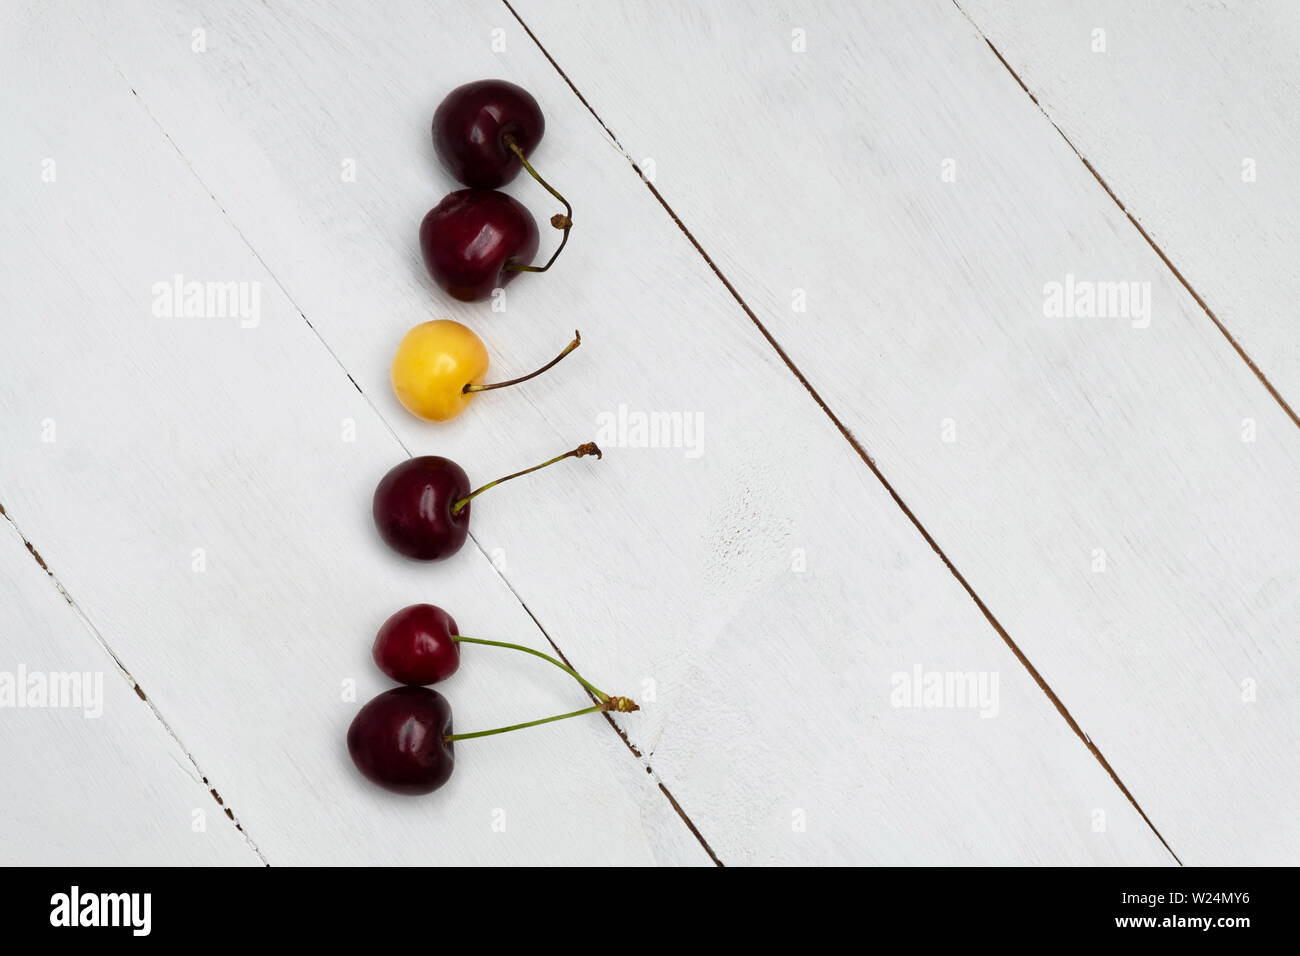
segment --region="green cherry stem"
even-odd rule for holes
[[[451,742],[495,735],[592,713],[598,712],[602,709],[601,705],[595,705],[584,709],[564,714],[490,730],[469,733],[445,735],[443,739],[447,742]]]
[[[471,492],[466,496],[454,502],[451,508],[451,515],[458,514],[469,502],[480,494],[502,483],[542,469],[568,458],[578,458],[594,454],[598,459],[602,457],[602,453],[594,442],[589,442],[538,465],[492,481]]]
[[[468,394],[513,386],[527,381],[547,371],[558,363],[581,344],[580,333],[575,329],[575,337],[557,356],[548,363],[530,374],[506,381],[492,384],[466,384],[463,389],[463,394]]]
[[[589,714],[613,711],[620,713],[632,712],[641,709],[634,701],[626,697],[611,697],[606,700],[589,707],[568,713],[484,731],[459,734],[445,735],[443,739],[447,742],[490,736]]]
[[[452,635],[452,641],[512,649],[527,653],[547,661],[569,674],[596,697],[600,702],[604,703],[611,700],[610,695],[605,693],[585,679],[572,668],[555,658],[540,651],[518,644],[466,637],[461,635]]]
[[[558,247],[544,266],[525,265],[509,262],[503,267],[507,270],[522,272],[546,272],[556,260],[567,242],[572,224],[573,211],[569,202],[537,173],[529,163],[514,137],[510,134],[506,134],[503,139],[505,144],[517,157],[526,171],[544,188],[564,205],[566,213],[554,215],[550,220],[553,227],[562,230],[562,238]]]

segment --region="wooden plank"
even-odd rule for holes
[[[648,776],[600,719],[462,745],[452,782],[431,799],[399,798],[367,784],[353,769],[344,748],[345,731],[360,703],[389,684],[369,661],[369,642],[388,613],[421,599],[447,604],[467,631],[544,645],[544,639],[485,556],[475,548],[441,569],[402,563],[380,547],[369,517],[369,499],[377,479],[405,454],[193,175],[89,34],[61,7],[10,11],[0,42],[11,80],[0,96],[6,123],[3,280],[0,284],[3,348],[0,500],[187,746],[270,863],[700,863],[711,860]],[[473,653],[447,688],[462,731],[572,709],[586,698],[569,679],[523,654]],[[246,282],[260,297],[257,318],[158,315],[155,286],[179,273],[197,281]],[[97,741],[92,724],[51,727],[30,750],[77,754]],[[132,810],[120,800],[84,810],[93,820]],[[87,797],[91,781],[68,791],[66,813]],[[167,825],[126,818],[124,835]],[[637,675],[611,668],[599,677],[617,685]],[[576,488],[595,476],[575,466],[568,477]],[[54,182],[39,178],[46,157],[56,160]],[[59,855],[84,863],[71,842]]]
[[[1300,599],[1295,542],[1300,539],[1300,433],[958,11],[949,2],[686,5],[558,5],[523,1],[512,5],[636,164],[655,171],[654,185],[749,306],[844,423],[1111,763],[1184,863],[1287,862],[1300,854],[1300,832],[1292,819],[1300,658],[1292,634]],[[1148,282],[1151,306],[1092,317],[1053,317],[1047,291],[1071,277],[1088,282]]]
[[[1300,296],[1300,273],[1293,264],[1300,235],[1300,187],[1293,173],[1300,137],[1295,118],[1296,76],[1300,69],[1300,9],[1290,3],[1129,3],[1113,0],[1081,5],[1058,2],[959,0],[962,7],[1052,119],[1181,275],[1294,411],[1300,399],[1300,337],[1295,333],[1294,304]]]
[[[9,520],[0,519],[0,607],[4,607],[3,647],[0,651],[0,803],[0,862],[7,866],[128,865],[261,865],[257,853],[225,815],[179,741],[170,735],[94,637],[69,600],[61,594]]]
[[[486,476],[610,425],[604,462],[553,471],[529,489],[503,490],[475,512],[477,542],[557,643],[585,672],[629,676],[647,710],[620,723],[725,862],[1171,862],[1168,855],[890,499],[753,328],[505,9],[389,4],[383,17],[340,3],[295,10],[240,3],[84,16],[144,106],[408,448],[449,454]],[[533,90],[547,110],[548,132],[538,162],[577,203],[575,234],[556,271],[511,285],[504,314],[452,303],[434,292],[419,263],[414,237],[421,215],[450,185],[434,160],[425,127],[438,97],[458,81],[503,74]],[[391,350],[408,325],[436,315],[459,317],[484,335],[498,369],[530,368],[581,327],[585,345],[554,374],[512,394],[487,397],[447,428],[420,424],[398,409],[385,380]],[[893,707],[894,678],[916,668],[999,676],[998,717],[982,718],[973,709]],[[325,549],[344,536],[350,576],[379,562],[387,575],[431,582],[460,602],[467,559],[410,573],[360,544],[364,488],[350,486],[330,524],[312,523]],[[354,474],[336,446],[287,422],[312,422],[329,431],[339,416],[297,407],[256,428],[313,465],[312,476]],[[662,447],[642,447],[632,423],[653,412],[678,413],[702,429]],[[35,469],[25,486],[51,538],[70,545],[74,529],[38,499]],[[107,612],[124,617],[115,581],[86,565],[84,576]],[[292,578],[296,587],[327,587],[315,579],[335,561],[321,559]],[[510,190],[540,213],[550,209],[538,190],[517,182]],[[359,608],[331,605],[329,618],[361,631]],[[491,623],[516,614],[482,599],[475,614]],[[196,23],[206,28],[207,51],[196,56],[186,39]],[[269,586],[255,596],[259,607],[285,600]],[[347,159],[355,159],[355,183],[339,176]],[[586,828],[601,839],[606,823],[588,818]]]

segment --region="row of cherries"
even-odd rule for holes
[[[450,614],[430,604],[417,604],[397,612],[380,628],[371,653],[380,670],[402,685],[382,693],[363,706],[348,728],[347,745],[354,764],[372,782],[404,795],[429,793],[445,784],[453,771],[455,741],[499,734],[591,713],[628,712],[640,709],[630,698],[607,695],[559,660],[529,647],[461,636]],[[434,281],[452,296],[467,301],[486,298],[520,272],[546,272],[567,242],[573,212],[567,201],[538,175],[526,158],[541,140],[545,122],[536,100],[522,88],[501,80],[483,80],[458,87],[438,106],[432,122],[435,150],[455,177],[470,188],[452,192],[428,213],[419,229],[423,258]],[[416,561],[442,560],[456,553],[466,543],[472,500],[494,486],[570,458],[602,455],[595,443],[587,443],[547,461],[472,489],[465,470],[442,456],[418,456],[399,463],[380,480],[373,498],[373,518],[382,539],[397,552]],[[596,703],[573,712],[474,733],[453,734],[450,703],[428,685],[448,679],[458,668],[462,642],[506,648],[542,658],[574,677]],[[397,399],[416,416],[433,422],[454,418],[480,392],[519,384],[547,370],[580,345],[579,335],[551,362],[529,375],[490,385],[484,383],[490,358],[481,340],[462,323],[437,319],[412,328],[400,342],[390,373]],[[512,180],[523,167],[566,207],[550,221],[564,236],[545,266],[530,265],[538,246],[538,229],[527,208],[494,188]]]

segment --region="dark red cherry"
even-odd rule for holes
[[[539,237],[536,221],[525,207],[506,194],[487,189],[464,189],[449,194],[425,216],[418,232],[425,266],[436,283],[452,296],[463,301],[473,301],[490,298],[494,289],[502,287],[517,275],[517,271],[505,268],[506,264],[528,265],[538,251]]]
[[[357,714],[347,732],[347,746],[354,765],[372,782],[395,792],[412,795],[429,793],[444,785],[452,774],[454,762],[453,743],[443,739],[453,733],[451,706],[442,695],[430,688],[405,686],[392,689],[373,698]]]
[[[459,644],[451,638],[459,633],[454,619],[444,610],[429,604],[415,604],[394,613],[380,628],[372,649],[373,658],[380,670],[397,682],[410,685],[428,685],[444,680],[456,672],[460,662]]]
[[[433,117],[432,134],[436,151],[453,176],[462,183],[474,187],[495,188],[512,180],[522,168],[519,159],[506,145],[505,136],[512,136],[525,156],[529,156],[542,138],[545,126],[544,117],[535,99],[521,87],[503,80],[490,79],[471,82],[456,88],[439,105]]]
[[[540,464],[489,482],[471,492],[466,473],[454,461],[438,456],[422,456],[403,461],[384,476],[376,488],[372,505],[374,521],[385,542],[402,554],[418,560],[436,560],[449,557],[462,547],[467,537],[472,499],[495,486],[548,467],[566,459],[593,455],[600,459],[601,451],[593,442],[584,444]]]
[[[469,480],[464,470],[452,460],[439,456],[419,456],[402,462],[390,470],[379,482],[373,498],[373,517],[380,535],[390,547],[409,558],[428,561],[444,559],[456,553],[467,539],[471,505],[467,502],[453,514],[454,503],[470,495]]]

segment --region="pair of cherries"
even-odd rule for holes
[[[390,617],[379,630],[371,654],[383,673],[402,685],[376,696],[359,711],[348,730],[347,745],[354,764],[372,782],[398,793],[416,795],[432,792],[445,784],[454,770],[454,743],[459,740],[490,736],[592,713],[637,711],[639,707],[629,698],[606,695],[564,663],[544,653],[520,645],[461,636],[454,620],[446,611],[427,603],[404,608]],[[451,705],[443,695],[426,686],[447,679],[459,669],[461,642],[513,649],[544,659],[572,676],[597,700],[595,704],[581,710],[486,731],[453,734]]]
[[[455,298],[470,302],[487,298],[521,272],[546,272],[564,247],[573,221],[571,205],[534,170],[527,158],[542,140],[546,123],[537,101],[520,86],[501,80],[490,79],[468,83],[453,90],[436,109],[431,127],[435,150],[451,174],[468,188],[450,193],[425,216],[419,231],[421,248],[426,267],[436,283]],[[565,213],[552,216],[551,224],[562,231],[561,242],[551,258],[543,267],[530,264],[539,247],[539,231],[529,209],[496,188],[513,180],[522,168],[565,206]]]

